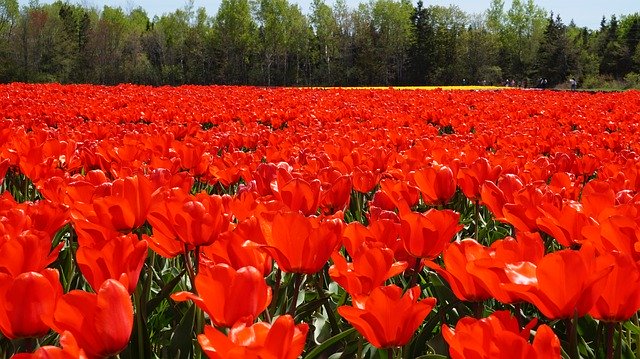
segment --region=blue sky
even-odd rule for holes
[[[619,15],[640,12],[640,0],[612,0],[608,1],[598,0],[536,0],[536,4],[559,15],[567,25],[572,18],[578,26],[586,26],[594,29],[598,28],[603,15],[609,18],[612,14]],[[92,5],[100,8],[104,5],[119,6],[126,10],[138,6],[143,7],[151,17],[173,11],[184,6],[186,1],[131,0],[80,0],[79,4]],[[422,0],[427,5],[440,5],[447,6],[451,4],[458,6],[467,13],[481,13],[488,8],[491,0]],[[195,7],[205,7],[212,16],[217,10],[221,0],[194,0]],[[307,14],[312,0],[288,0],[291,2],[298,3],[303,11]],[[369,0],[347,0],[348,4],[354,8],[359,3]],[[505,0],[505,7],[509,8],[511,0]],[[29,0],[20,0],[20,4],[26,4]],[[332,4],[334,0],[325,0],[328,4]],[[51,1],[42,0],[43,4]]]

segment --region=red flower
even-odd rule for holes
[[[344,257],[336,252],[331,257],[334,263],[329,270],[329,276],[352,295],[367,295],[375,288],[381,285],[388,279],[403,272],[407,267],[407,262],[395,262],[393,251],[387,248],[371,247],[373,248],[366,247],[360,250],[353,257],[352,263],[348,263]]]
[[[151,181],[142,175],[131,176],[120,179],[117,179],[111,183],[103,184],[94,192],[90,202],[77,204],[72,207],[72,216],[75,222],[89,221],[114,230],[125,233],[129,232],[136,228],[140,227],[145,222],[151,203],[151,197],[153,189]]]
[[[407,252],[415,257],[432,259],[438,256],[455,235],[462,227],[459,223],[459,214],[450,210],[439,210],[431,209],[424,213],[408,211],[400,214],[401,224],[401,228],[400,237]]]
[[[137,285],[141,270],[147,257],[148,247],[146,240],[138,241],[136,234],[128,234],[114,237],[107,241],[101,246],[92,247],[80,245],[76,253],[77,265],[91,287],[96,291],[108,279],[114,279],[119,280],[127,289],[130,294],[134,292]]]
[[[88,358],[84,351],[79,347],[77,342],[70,332],[64,332],[60,337],[60,344],[62,348],[51,346],[44,346],[39,348],[33,353],[20,353],[10,357],[13,359],[86,359]]]
[[[236,226],[236,228],[233,232],[226,232],[220,236],[219,240],[215,241],[212,245],[202,247],[202,255],[200,260],[204,263],[211,262],[215,264],[220,264],[224,263],[237,270],[243,267],[250,266],[254,267],[260,271],[266,278],[272,270],[272,260],[270,256],[262,250],[259,244],[245,239]]]
[[[504,285],[505,289],[513,295],[533,304],[549,319],[572,318],[575,310],[578,316],[584,316],[593,306],[603,288],[605,275],[611,270],[611,266],[603,268],[596,268],[595,250],[586,242],[579,251],[569,250],[563,250],[547,254],[536,264],[529,262],[522,262],[518,264],[507,265],[505,271],[512,283]]]
[[[537,330],[533,344],[529,344],[530,329],[536,324],[534,320],[521,331],[517,319],[507,311],[496,311],[491,316],[479,320],[474,318],[466,317],[459,320],[456,325],[455,330],[450,329],[447,325],[442,325],[442,334],[449,347],[449,353],[453,359],[479,358],[539,359],[554,358],[561,358],[561,349],[559,340],[550,327],[542,324]]]
[[[211,326],[205,326],[205,333],[198,336],[198,341],[207,357],[213,359],[257,359],[264,358],[295,359],[299,357],[304,349],[307,333],[309,328],[307,324],[303,323],[296,325],[292,317],[288,315],[279,316],[272,324],[261,322],[249,326],[245,323],[238,323],[231,328],[227,336]]]
[[[239,322],[253,322],[255,318],[267,308],[272,298],[271,288],[267,285],[261,272],[253,267],[244,267],[236,270],[225,264],[219,264],[202,268],[196,277],[195,284],[198,295],[188,292],[181,292],[175,293],[170,297],[177,301],[191,300],[208,314],[215,326],[230,327]]]
[[[458,184],[466,197],[472,200],[478,200],[480,197],[481,186],[487,181],[492,182],[496,182],[502,170],[501,166],[492,167],[488,160],[483,157],[479,157],[471,164],[467,166],[459,168],[457,176]]]
[[[315,214],[318,208],[320,193],[320,182],[318,179],[308,182],[300,178],[294,178],[289,171],[281,168],[277,170],[277,176],[276,181],[272,182],[272,189],[275,197],[293,211],[299,211],[306,215],[310,215]]]
[[[635,313],[640,309],[640,270],[637,263],[627,254],[616,252],[599,257],[596,260],[598,269],[605,269],[612,266],[612,270],[607,274],[604,280],[604,285],[599,293],[594,305],[588,313],[596,319],[612,322],[620,322],[628,320]]]
[[[378,348],[400,347],[408,343],[417,329],[436,304],[436,298],[426,298],[419,301],[420,289],[417,285],[403,294],[401,288],[393,285],[374,288],[368,296],[353,296],[353,306],[342,306],[338,308],[339,314],[353,326],[373,345]]]
[[[41,272],[26,272],[13,277],[6,274],[0,274],[0,330],[5,337],[12,339],[26,337],[38,337],[46,334],[50,329],[47,321],[53,314],[56,301],[63,293],[57,270],[51,269],[46,269]]]
[[[491,259],[491,250],[483,246],[472,239],[466,239],[450,243],[445,249],[442,256],[446,270],[432,261],[424,260],[425,265],[434,270],[447,281],[457,298],[466,301],[483,301],[492,298],[492,294],[487,290],[483,282],[473,275],[473,268],[470,264],[476,261]]]
[[[422,194],[423,201],[427,204],[432,205],[445,204],[452,198],[456,190],[456,179],[454,176],[453,172],[449,167],[435,163],[431,166],[426,167],[411,173],[413,180]]]
[[[127,346],[133,326],[133,307],[127,289],[118,281],[110,279],[103,283],[96,294],[78,290],[74,290],[62,296],[56,304],[51,326],[55,331],[61,334],[68,330],[76,339],[79,347],[83,349],[89,358],[102,358],[116,355]]]
[[[374,189],[378,183],[380,179],[380,174],[370,171],[365,168],[357,167],[353,168],[352,178],[353,188],[357,191],[363,193],[367,193]]]
[[[33,272],[40,272],[56,260],[60,251],[65,243],[61,243],[53,249],[51,247],[51,238],[46,232],[28,230],[21,233],[16,238],[4,238],[0,237],[0,258],[4,258],[0,264],[0,273],[7,273],[16,278],[20,273]],[[4,231],[0,221],[0,230]]]
[[[306,217],[300,213],[290,212],[282,213],[278,211],[270,222],[263,217],[259,221],[265,241],[264,250],[271,255],[283,271],[291,273],[298,273],[313,274],[319,271],[328,260],[331,255],[338,247],[342,238],[344,223],[338,219],[321,219],[314,217]]]
[[[186,194],[181,189],[174,189],[159,193],[154,197],[155,201],[149,212],[149,222],[160,235],[156,239],[157,243],[150,243],[150,247],[155,250],[156,246],[160,247],[158,253],[174,253],[172,249],[178,247],[173,242],[177,239],[190,249],[200,246],[210,245],[224,232],[229,228],[229,217],[225,211],[222,197],[217,195],[211,195],[201,192],[194,196]]]

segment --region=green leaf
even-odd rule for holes
[[[196,305],[192,304],[187,311],[178,325],[172,333],[171,342],[168,349],[169,353],[169,358],[185,358],[192,357],[193,349],[193,344],[192,340],[193,336],[193,332],[196,316]]]
[[[338,342],[356,332],[356,328],[351,328],[334,336],[330,338],[315,348],[304,357],[304,359],[312,359],[317,357],[321,354],[326,350]]]
[[[180,281],[182,277],[186,272],[184,269],[180,274],[167,283],[160,291],[158,294],[153,296],[153,298],[148,301],[146,305],[147,313],[152,313],[160,303],[164,299],[168,298],[175,287]]]
[[[447,357],[443,355],[435,354],[426,354],[428,355],[424,355],[414,358],[417,359],[447,359]]]

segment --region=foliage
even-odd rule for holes
[[[373,0],[349,8],[344,0],[338,0],[331,8],[324,0],[314,0],[308,15],[288,0],[223,0],[215,14],[208,14],[204,8],[195,9],[193,1],[174,11],[150,18],[144,9],[138,7],[126,11],[119,7],[105,6],[99,9],[58,0],[50,4],[34,2],[20,8],[15,0],[0,1],[0,81],[114,84],[118,83],[161,84],[197,84],[337,86],[380,85],[455,85],[500,84],[507,79],[531,86],[541,77],[547,77],[551,86],[560,85],[573,76],[584,86],[602,74],[621,82],[629,72],[640,72],[640,14],[628,14],[603,20],[600,28],[595,30],[562,23],[559,16],[550,15],[533,0],[493,1],[483,14],[467,14],[455,6],[446,7],[405,0]]]

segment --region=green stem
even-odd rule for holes
[[[338,335],[340,331],[337,323],[337,319],[331,307],[329,302],[330,298],[328,298],[325,294],[323,287],[324,280],[323,275],[322,269],[318,274],[318,279],[316,282],[316,289],[318,293],[319,298],[323,301],[323,305],[327,314],[331,328],[332,336]]]
[[[567,319],[568,338],[569,342],[569,357],[572,359],[580,359],[578,351],[577,331],[577,327],[578,317],[577,310],[578,309],[574,310],[574,314],[573,318]]]
[[[615,323],[611,322],[607,322],[609,323],[606,323],[606,334],[605,347],[606,359],[613,359],[613,341],[614,337],[615,327],[614,328]]]
[[[190,257],[188,249],[188,246],[185,242],[184,248],[183,257],[188,276],[189,276],[192,288],[192,293],[198,295],[197,290],[195,284],[195,273]]]
[[[413,268],[413,272],[407,289],[405,290],[408,290],[415,286],[417,282],[417,279],[419,275],[421,263],[421,259],[416,257],[416,261]]]
[[[618,339],[615,351],[614,356],[615,359],[620,359],[622,356],[622,338],[623,334],[622,327],[622,323],[618,323],[617,322],[616,327],[618,327],[618,331],[619,335],[618,334]]]
[[[473,302],[471,303],[473,310],[475,319],[481,319],[483,318],[484,308],[484,304],[482,301],[476,301],[478,302]]]
[[[479,244],[479,235],[480,225],[479,221],[480,217],[480,209],[479,200],[476,199],[475,202],[474,220],[475,222],[475,239]]]
[[[275,316],[278,305],[279,294],[281,285],[281,272],[280,268],[277,268],[275,272],[275,277],[274,281],[275,281],[272,293],[272,300],[270,305],[268,309],[268,312],[270,312],[269,316]]]
[[[640,359],[640,333],[639,333],[637,334],[636,335],[636,350],[635,357],[636,359]],[[638,317],[638,313],[636,312],[632,318],[633,322],[636,327],[640,327],[640,321]]]
[[[140,286],[137,286],[134,295],[134,301],[136,309],[135,317],[136,321],[137,336],[138,356],[140,358],[147,358],[145,347],[145,342],[146,338],[145,331],[145,322],[144,314],[142,308],[142,295],[141,291]]]
[[[290,305],[289,313],[294,319],[297,307],[297,299],[299,294],[301,283],[302,283],[303,275],[299,273],[295,273],[294,276],[295,278],[294,291],[291,304]]]

